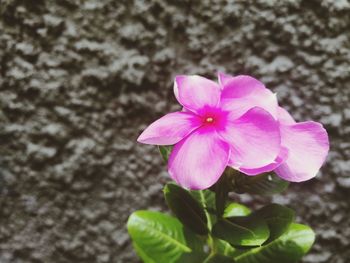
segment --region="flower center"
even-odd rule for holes
[[[213,123],[214,119],[212,117],[208,117],[205,119],[206,123]]]

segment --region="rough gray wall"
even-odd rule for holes
[[[136,144],[135,139],[146,125],[165,113],[179,108],[172,93],[172,79],[175,74],[195,73],[213,77],[218,69],[232,74],[246,73],[258,77],[277,93],[281,104],[291,110],[296,120],[320,120],[330,132],[331,150],[327,164],[317,178],[301,185],[292,185],[285,194],[274,197],[274,201],[289,205],[297,210],[298,220],[309,224],[317,231],[317,243],[303,262],[345,263],[350,261],[350,222],[349,218],[350,164],[350,2],[346,0],[272,0],[246,1],[110,0],[56,0],[0,0],[0,88],[1,118],[0,135],[0,262],[114,263],[137,262],[124,226],[129,214],[136,209],[165,209],[161,191],[162,186],[169,178],[155,147]],[[238,197],[251,206],[258,206],[270,200],[242,195]]]

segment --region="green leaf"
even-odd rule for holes
[[[207,221],[208,229],[211,230],[212,226],[216,221],[216,215],[215,217],[216,212],[215,205],[215,193],[209,190],[192,190],[194,191],[190,191],[191,195],[198,201],[204,210],[207,218]]]
[[[235,262],[232,258],[224,256],[225,255],[216,254],[214,254],[210,256],[203,262],[206,263],[233,263]]]
[[[287,231],[289,227],[295,219],[295,214],[293,210],[284,206],[277,204],[271,204],[262,208],[255,212],[256,216],[259,217],[263,218],[267,223],[270,231],[270,236],[266,243],[268,243],[274,240],[280,236],[286,231]]]
[[[267,225],[265,221],[260,218],[252,216],[247,216],[243,217],[236,217],[221,219],[214,225],[212,232],[213,236],[225,240],[233,246],[243,247],[248,246],[259,246],[263,244],[269,237],[269,230]]]
[[[222,255],[229,256],[234,256],[235,254],[235,248],[233,247],[227,242],[221,239],[218,239],[214,238],[214,240],[216,247],[217,252]]]
[[[191,195],[200,203],[205,210],[207,210],[211,211],[215,210],[215,193],[209,190],[192,190],[191,192],[190,190]]]
[[[251,212],[251,210],[247,207],[241,204],[237,203],[230,203],[225,209],[223,216],[225,218],[239,216],[246,216],[250,214]]]
[[[165,162],[167,162],[174,146],[172,145],[168,145],[170,146],[158,146],[158,148]]]
[[[188,253],[192,251],[188,245],[184,235],[182,224],[175,218],[158,212],[144,211],[136,211],[129,217],[127,225],[128,231],[133,241],[134,248],[142,260],[146,263],[150,263],[167,262],[172,263],[177,261],[183,253]]]
[[[252,249],[246,252],[235,258],[236,263],[281,263],[279,262],[288,263],[296,263],[308,252],[315,240],[315,235],[311,228],[305,225],[298,224],[292,223],[289,228],[288,231],[277,239],[268,244],[264,246]]]
[[[180,221],[194,232],[200,235],[204,235],[208,234],[207,222],[207,218],[205,212],[203,208],[197,200],[193,198],[191,194],[186,190],[173,183],[170,183],[165,186],[164,191],[164,195],[167,203],[172,212],[177,216]]]
[[[227,198],[230,190],[230,179],[231,181],[230,175],[226,173],[227,169],[226,169],[224,173],[220,178],[216,184],[212,187],[215,192],[215,197],[216,211],[217,217],[221,217],[223,215],[226,205]]]
[[[177,263],[187,263],[202,262],[206,259],[208,255],[204,251],[205,246],[207,245],[206,238],[207,237],[201,236],[196,235],[191,231],[187,228],[184,228],[184,235],[187,242],[187,244],[192,250],[192,252],[188,253],[184,253],[177,261]]]
[[[234,176],[235,192],[240,193],[245,193],[256,194],[260,195],[267,196],[283,192],[288,186],[289,182],[286,181],[279,178],[276,174],[272,173],[265,173],[260,175],[254,176],[248,176],[241,173]]]
[[[221,239],[214,238],[214,241],[217,253],[232,258],[236,257],[246,251],[246,249],[238,249],[234,247],[233,247],[227,242]]]
[[[200,262],[204,262],[205,260],[208,256],[206,253],[202,252],[197,252],[193,251],[195,252],[183,254],[177,261],[177,263],[189,263]]]

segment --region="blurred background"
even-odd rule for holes
[[[285,193],[269,198],[244,195],[232,197],[254,208],[271,201],[287,205],[297,210],[298,221],[311,225],[317,233],[317,242],[302,262],[350,263],[350,68],[350,0],[258,0],[254,1],[214,0],[191,1],[177,0],[0,0],[0,202],[0,263],[72,263],[139,263],[132,249],[125,225],[129,214],[136,209],[165,210],[161,188],[170,179],[156,147],[137,144],[135,139],[147,125],[165,113],[180,109],[172,92],[173,78],[176,74],[200,74],[213,79],[218,70],[232,74],[250,74],[260,79],[277,94],[281,105],[287,108],[298,121],[313,120],[322,122],[330,133],[331,149],[327,163],[316,178],[303,184],[293,184]]]

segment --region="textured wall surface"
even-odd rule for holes
[[[300,185],[292,185],[286,193],[267,199],[243,195],[234,197],[254,208],[271,200],[297,208],[298,221],[309,224],[317,231],[317,243],[303,262],[350,263],[350,4],[349,0],[259,0],[255,1],[213,0],[192,1],[178,0],[0,0],[0,143],[0,263],[7,263],[56,263],[130,263],[139,262],[133,252],[125,227],[128,215],[135,209],[165,210],[161,189],[169,177],[155,147],[135,144],[135,140],[146,125],[165,113],[179,109],[172,92],[172,81],[175,74],[197,73],[214,78],[217,70],[233,74],[249,74],[259,78],[278,95],[280,103],[292,112],[297,120],[314,120],[322,122],[331,135],[331,152],[326,165],[315,179]]]

